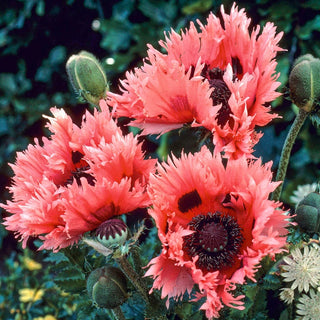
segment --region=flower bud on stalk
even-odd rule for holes
[[[305,231],[311,233],[320,232],[320,194],[316,192],[312,192],[305,197],[298,205],[295,213],[296,215],[295,219],[299,226]]]
[[[115,245],[119,245],[119,246],[123,245],[126,241],[128,236],[128,228],[127,226],[122,220],[118,219],[109,219],[104,222],[96,229],[95,234],[97,238],[98,241],[107,247],[110,247]]]
[[[320,97],[320,59],[315,59],[312,55],[308,54],[298,58],[294,63],[294,65],[289,77],[289,81],[290,95],[292,100],[299,108],[305,110],[303,111],[309,112],[313,110],[315,106],[319,101]]]
[[[115,308],[119,306],[124,303],[128,296],[127,291],[127,284],[125,276],[121,270],[115,267],[109,266],[104,267],[93,270],[87,280],[87,290],[89,295],[94,302],[100,307],[111,309]]]
[[[85,51],[81,51],[78,55],[72,55],[68,60],[66,64],[66,69],[71,83],[75,91],[83,98],[90,103],[97,105],[101,99],[105,97],[108,90],[107,78],[105,73],[101,65],[94,55],[90,53]]]

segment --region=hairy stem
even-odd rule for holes
[[[120,266],[120,267],[134,286],[139,293],[145,302],[147,310],[152,310],[153,317],[152,318],[156,320],[163,320],[167,319],[166,314],[166,310],[163,301],[158,297],[154,293],[149,295],[147,286],[144,280],[133,268],[124,255],[116,259]]]
[[[133,262],[135,270],[141,278],[143,276],[143,272],[141,260],[140,255],[140,250],[138,246],[134,245],[132,247],[130,251],[132,255]]]
[[[144,282],[140,276],[136,272],[128,261],[124,256],[122,256],[116,259],[120,266],[122,270],[130,280],[134,286],[139,292],[146,303],[150,303],[149,302],[148,290]]]
[[[126,319],[120,307],[119,306],[113,309],[112,310],[113,315],[115,319],[116,320],[126,320]]]
[[[301,128],[309,113],[299,108],[299,112],[294,121],[289,131],[287,136],[282,150],[278,169],[276,179],[276,181],[280,181],[284,182],[291,153],[292,148],[299,132]],[[274,191],[272,196],[272,200],[279,201],[281,194],[283,183],[278,186],[276,190]]]

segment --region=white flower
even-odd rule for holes
[[[303,255],[300,249],[296,248],[291,252],[291,257],[289,256],[283,258],[286,264],[281,267],[286,271],[281,273],[281,274],[285,282],[292,282],[291,289],[293,290],[298,288],[299,293],[303,291],[308,292],[309,290],[309,286],[316,288],[320,283],[320,246],[315,246],[311,247],[305,246]]]
[[[315,292],[314,290],[310,290],[310,296],[304,294],[299,298],[299,302],[297,305],[297,314],[301,316],[296,319],[307,320],[319,320],[320,318],[320,292]]]
[[[281,289],[280,298],[281,300],[288,304],[291,304],[293,302],[294,298],[294,290],[293,290],[290,288],[283,288]]]
[[[293,191],[293,195],[290,197],[290,201],[294,204],[296,205],[301,201],[310,193],[315,192],[318,185],[317,183],[313,183],[311,184],[299,185],[297,188],[297,190]]]

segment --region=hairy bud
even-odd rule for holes
[[[122,245],[126,242],[128,235],[128,228],[127,226],[122,220],[118,219],[109,219],[104,222],[96,229],[95,234],[97,238],[98,241],[107,247],[111,247],[117,245]]]
[[[127,283],[126,278],[122,271],[116,267],[110,266],[104,266],[104,267],[96,269],[92,271],[87,280],[87,290],[89,295],[94,302],[100,307],[111,309],[115,308],[119,306],[125,302],[128,296],[127,291]]]
[[[289,77],[289,81],[290,95],[293,102],[301,109],[307,112],[312,111],[315,106],[319,101],[320,97],[320,59],[315,59],[312,55],[308,54],[298,58],[294,63],[294,65]]]
[[[105,73],[101,65],[94,55],[90,53],[85,51],[81,51],[78,55],[72,55],[68,60],[66,64],[66,69],[71,83],[75,91],[83,98],[87,101],[93,104],[98,105],[99,101],[105,97],[108,90],[107,78]]]
[[[320,194],[316,192],[312,192],[305,197],[298,205],[296,211],[296,215],[295,219],[299,226],[305,231],[309,233],[320,232]]]

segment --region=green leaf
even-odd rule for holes
[[[69,248],[64,248],[63,251],[64,255],[69,259],[70,263],[78,268],[83,271],[85,271],[86,256],[87,250],[83,250],[85,249],[82,247],[73,247]]]
[[[289,232],[287,238],[287,243],[296,244],[297,244],[303,241],[308,242],[310,238],[311,237],[307,234],[303,232],[298,228],[295,228],[291,227],[290,229],[289,227]]]
[[[78,279],[76,280],[58,280],[54,279],[55,284],[62,290],[66,292],[77,294],[81,294],[86,288],[86,282],[87,281]]]
[[[50,64],[52,65],[61,64],[66,60],[66,48],[63,46],[56,46],[50,51],[48,59]]]
[[[45,2],[42,0],[38,1],[38,2],[36,6],[36,12],[38,16],[43,16],[45,13]]]
[[[77,266],[70,265],[70,263],[67,265],[63,262],[53,268],[51,268],[51,272],[54,274],[53,279],[56,285],[64,291],[73,293],[78,294],[86,290],[86,285],[85,274],[81,272]]]
[[[7,95],[14,95],[18,90],[18,88],[15,79],[15,75],[11,73],[1,73],[0,76],[0,90],[2,90]]]
[[[309,116],[313,124],[314,125],[319,128],[320,128],[320,117],[318,113],[318,112],[316,113],[311,113],[310,116]]]
[[[127,320],[128,319],[143,320],[145,319],[144,315],[145,303],[143,299],[141,298],[140,294],[135,291],[133,291],[129,298],[121,307],[122,310]]]
[[[66,281],[79,280],[85,280],[85,275],[75,267],[73,266],[69,266],[61,270],[59,270],[59,273],[54,277],[54,281],[56,282],[63,281],[68,280]]]
[[[274,274],[270,274],[270,273],[266,275],[263,280],[265,280],[264,281],[263,285],[264,289],[269,290],[275,290],[280,288],[281,286],[281,282],[278,276]]]
[[[62,262],[69,262],[68,258],[61,252],[57,252],[57,253],[50,252],[48,256],[48,257],[45,258],[44,261],[52,263],[59,264]]]
[[[77,306],[76,313],[77,311],[77,320],[95,320],[96,318],[97,313],[97,309],[93,304],[91,300],[90,300],[79,303]]]
[[[45,64],[45,65],[42,66],[38,68],[38,69],[35,76],[35,80],[41,82],[45,83],[49,82],[51,78],[52,70],[50,66]]]
[[[286,309],[282,311],[280,315],[279,320],[285,320],[290,319],[288,309]]]
[[[167,1],[145,0],[141,0],[139,3],[139,8],[146,17],[150,18],[150,19],[166,26],[170,26],[172,20],[176,17],[177,13],[177,7],[174,0]]]
[[[117,21],[113,20],[106,20],[101,22],[101,26],[99,30],[102,34],[103,37],[100,43],[101,47],[114,52],[121,50],[125,50],[129,48],[131,40],[131,34],[130,29],[131,31],[132,26],[130,22],[126,20],[121,23]]]
[[[298,38],[304,40],[308,40],[312,38],[312,32],[315,31],[320,31],[320,15],[317,15],[314,19],[310,20],[296,32]]]
[[[112,9],[112,13],[113,19],[117,20],[122,23],[125,19],[127,19],[132,12],[134,8],[134,1],[130,0],[122,0],[124,1],[120,1],[114,5]]]
[[[320,10],[320,1],[318,0],[306,0],[308,1],[304,1],[300,3],[301,6],[305,8],[310,8],[314,10]]]
[[[188,303],[182,303],[175,309],[175,313],[182,319],[189,319],[191,314],[192,314],[192,304]]]
[[[204,13],[211,9],[213,5],[213,4],[212,0],[199,0],[185,6],[182,8],[182,12],[187,15],[190,15],[198,13]]]
[[[112,56],[115,61],[114,64],[110,65],[104,64],[104,67],[106,71],[108,78],[109,79],[116,76],[118,74],[116,73],[121,73],[125,71],[135,55],[135,54],[131,52],[131,50],[127,53],[117,53]],[[118,79],[116,78],[114,82],[117,83]]]
[[[280,19],[289,21],[293,15],[294,14],[298,11],[298,7],[292,5],[291,1],[279,1],[277,2],[272,2],[272,4],[270,7],[270,13],[272,13],[272,17],[273,21],[276,20]]]
[[[7,133],[9,129],[8,121],[7,117],[0,117],[0,135],[3,135]]]
[[[8,40],[7,37],[7,30],[0,30],[0,47],[1,47],[5,46]]]

